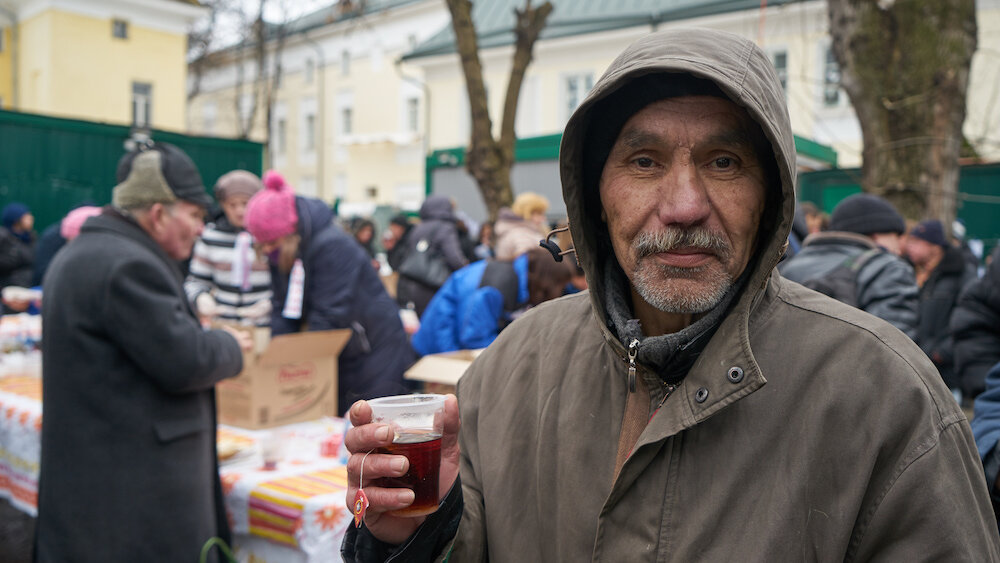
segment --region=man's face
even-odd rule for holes
[[[26,213],[20,218],[18,222],[14,224],[13,229],[16,232],[28,232],[32,230],[34,225],[34,216],[30,213]]]
[[[656,101],[627,120],[610,152],[600,180],[600,197],[604,216],[618,262],[641,298],[657,309],[670,313],[702,313],[715,306],[747,265],[754,250],[758,228],[765,203],[765,173],[752,143],[754,127],[746,112],[728,100],[707,96],[687,96]]]
[[[183,200],[179,200],[169,205],[163,205],[162,210],[156,214],[155,240],[172,259],[179,260],[184,260],[188,258],[197,239],[200,235],[204,227],[204,207]]]
[[[922,239],[910,235],[906,240],[904,247],[904,251],[907,257],[916,265],[921,266],[929,263],[943,251],[940,246],[930,243]]]
[[[239,194],[227,196],[221,203],[222,209],[228,221],[236,228],[241,229],[244,227],[244,218],[247,204],[250,196]]]

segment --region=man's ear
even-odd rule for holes
[[[158,229],[161,225],[164,217],[167,213],[166,206],[162,203],[154,203],[149,209],[148,215],[150,223],[151,229]]]

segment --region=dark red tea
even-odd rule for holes
[[[390,512],[394,515],[408,517],[430,514],[437,510],[439,502],[439,474],[441,455],[441,434],[430,431],[411,430],[397,435],[392,445],[387,448],[378,448],[377,453],[400,455],[407,457],[409,461],[409,471],[403,476],[398,478],[386,477],[375,480],[375,486],[390,488],[408,488],[414,491],[415,497],[413,504],[406,508]]]

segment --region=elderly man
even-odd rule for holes
[[[85,222],[77,239],[54,258],[46,278],[43,348],[43,418],[36,546],[37,562],[197,561],[203,545],[213,537],[229,537],[216,460],[216,421],[214,384],[242,370],[242,351],[251,348],[250,338],[231,330],[203,330],[186,297],[177,261],[187,259],[203,226],[204,207],[210,202],[193,162],[173,145],[157,144],[125,155],[119,164],[111,208]]]
[[[442,451],[440,509],[424,520],[386,514],[411,503],[410,490],[377,487],[374,478],[402,474],[406,458],[366,453],[391,441],[389,427],[370,423],[369,405],[358,402],[350,411],[356,426],[348,435],[349,502],[360,484],[369,501],[363,528],[346,536],[343,552],[348,560],[373,560],[393,553],[396,560],[417,561],[450,554],[451,561],[825,561],[1000,560],[997,531],[967,422],[926,357],[905,335],[881,320],[787,281],[775,273],[794,215],[794,145],[782,88],[765,54],[750,41],[722,32],[694,30],[657,33],[640,39],[619,56],[567,124],[560,156],[563,190],[578,254],[591,290],[544,304],[512,324],[477,360],[459,383],[459,401],[447,403]]]

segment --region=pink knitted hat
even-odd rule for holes
[[[101,207],[91,206],[81,206],[71,211],[65,216],[60,225],[60,235],[68,241],[75,239],[79,234],[82,225],[87,218],[101,214]]]
[[[259,191],[252,196],[247,205],[244,221],[247,229],[258,242],[271,242],[281,237],[295,232],[297,225],[297,216],[294,191],[277,171],[269,170],[263,177],[263,182],[265,189]]]

